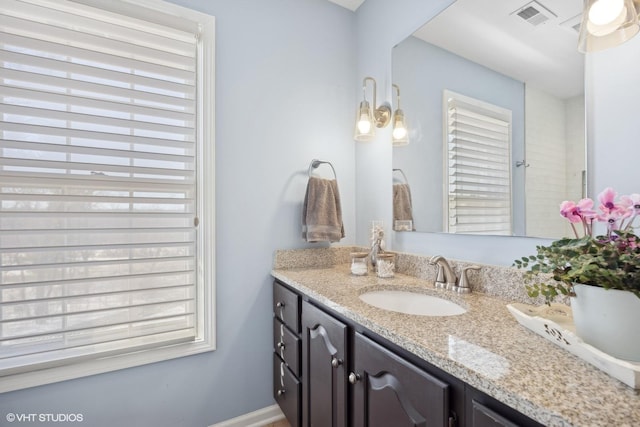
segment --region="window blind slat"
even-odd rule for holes
[[[157,49],[158,47],[171,52],[185,56],[193,56],[193,44],[180,39],[192,40],[194,35],[175,30],[169,32],[165,29],[161,34],[149,31],[148,26],[138,28],[125,26],[111,22],[105,14],[93,11],[84,5],[84,10],[78,10],[78,6],[61,10],[60,0],[57,0],[58,4],[49,2],[48,4],[54,7],[47,7],[47,2],[40,1],[39,4],[30,4],[23,1],[19,3],[15,0],[3,0],[8,13],[12,16],[42,23],[53,23],[64,28],[73,28],[78,31],[95,35],[106,34],[111,34],[122,41],[133,41],[140,45]]]
[[[168,50],[163,49],[162,46],[147,47],[138,45],[130,40],[118,40],[119,36],[114,32],[110,38],[79,31],[71,22],[69,28],[59,27],[60,22],[52,22],[52,25],[35,21],[31,19],[24,19],[2,14],[0,18],[0,23],[4,32],[28,38],[36,38],[54,43],[65,44],[71,48],[91,50],[116,57],[125,58],[135,58],[137,61],[163,65],[177,69],[194,70],[193,57],[195,53],[195,45],[192,46],[192,52],[185,55],[180,55]]]
[[[142,105],[147,105],[165,109],[172,111],[179,111],[194,114],[194,103],[191,99],[172,96],[132,89],[125,87],[120,87],[75,79],[4,68],[0,68],[0,79],[4,79],[9,84],[18,87],[49,87],[53,89],[63,90],[72,89],[80,93],[88,93],[92,94],[99,99],[131,99],[135,98],[136,102]]]
[[[67,144],[61,144],[21,141],[5,139],[3,143],[4,148],[31,151],[41,156],[46,153],[56,153],[68,155],[77,155],[98,156],[111,159],[118,159],[122,158],[129,159],[133,162],[140,160],[152,160],[168,162],[172,162],[177,165],[184,164],[195,164],[195,158],[193,153],[185,153],[167,154],[134,149],[128,150],[90,147]]]
[[[450,145],[454,148],[459,146],[462,147],[473,147],[480,150],[480,149],[491,150],[498,152],[503,152],[506,150],[505,145],[505,141],[499,141],[481,137],[477,135],[460,132],[456,132],[452,134]]]
[[[31,107],[1,103],[0,106],[0,113],[6,113],[5,120],[11,122],[20,122],[27,124],[34,119],[44,119],[40,124],[51,125],[54,121],[75,122],[84,124],[90,127],[96,126],[101,131],[101,127],[125,129],[130,132],[141,131],[146,131],[155,132],[162,135],[166,138],[169,136],[175,137],[179,136],[188,138],[188,140],[193,140],[194,134],[193,128],[186,126],[169,125],[143,121],[139,120],[130,120],[86,113],[61,111],[53,108],[39,107]],[[17,117],[10,116],[22,116],[22,121],[16,121]]]
[[[178,98],[195,99],[195,88],[191,80],[177,75],[171,79],[161,79],[149,76],[158,76],[158,72],[142,74],[132,72],[135,68],[127,67],[126,63],[115,64],[110,69],[93,65],[98,61],[70,62],[64,54],[66,50],[64,46],[59,47],[61,59],[41,57],[34,54],[30,47],[20,47],[19,53],[8,50],[7,44],[0,44],[0,51],[7,67],[11,69],[18,69],[28,72],[46,75],[62,75],[71,80],[78,80],[96,82],[109,86],[124,87],[134,87],[138,90],[145,92],[158,93]],[[7,33],[2,33],[0,28],[0,36],[7,38]],[[91,51],[86,55],[91,56]]]
[[[159,138],[144,135],[136,136],[128,134],[103,132],[92,130],[73,129],[60,126],[60,127],[42,125],[31,122],[29,128],[30,132],[24,132],[24,124],[19,123],[3,122],[5,133],[7,136],[17,140],[31,140],[36,139],[40,141],[46,141],[55,137],[64,137],[75,143],[87,146],[91,146],[102,147],[107,146],[120,147],[124,144],[137,144],[138,147],[156,147],[157,151],[161,151],[162,147],[194,150],[194,142],[187,140],[183,141]]]
[[[100,174],[113,172],[116,173],[128,174],[132,176],[157,175],[158,176],[182,178],[193,178],[193,174],[191,170],[187,170],[160,168],[137,166],[122,166],[110,164],[86,163],[40,160],[16,159],[3,157],[0,161],[7,167],[44,169],[49,170],[72,171],[90,171]]]
[[[130,116],[143,117],[145,121],[157,123],[166,122],[172,122],[176,126],[188,126],[193,127],[194,114],[138,105],[135,98],[126,100],[108,101],[96,97],[84,96],[72,93],[76,90],[68,86],[69,95],[26,88],[22,88],[4,85],[0,85],[0,92],[4,95],[4,104],[18,103],[32,105],[34,101],[38,103],[55,104],[77,111],[90,111],[101,110],[113,116],[126,114]]]
[[[150,288],[160,288],[164,286],[193,285],[195,280],[194,272],[188,269],[169,272],[156,272],[137,274],[129,274],[122,272],[118,275],[95,277],[90,279],[84,278],[57,280],[43,280],[33,283],[25,283],[3,284],[0,288],[4,301],[26,301],[32,298],[36,298],[43,294],[52,295],[90,295],[108,290],[112,291],[133,290],[140,290]]]

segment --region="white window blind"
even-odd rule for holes
[[[64,0],[2,0],[0,7],[0,245],[0,375],[4,375],[191,340],[197,336],[197,169],[197,106],[198,34]]]
[[[511,111],[449,91],[444,92],[445,128],[446,186],[447,190],[445,208],[446,227],[450,233],[511,235],[512,231],[512,205],[510,177]]]

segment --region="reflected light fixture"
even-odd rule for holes
[[[356,123],[354,137],[355,141],[369,141],[374,138],[375,131],[375,127],[381,128],[385,126],[389,123],[391,115],[391,108],[387,105],[382,105],[376,108],[376,81],[371,77],[365,77],[363,80],[363,101],[360,102],[356,117]],[[373,83],[373,110],[366,98],[366,89],[368,80]]]
[[[619,45],[630,39],[640,31],[638,19],[638,12],[632,0],[585,0],[578,44],[578,50],[583,53],[598,51]]]
[[[409,144],[408,133],[408,129],[406,123],[404,114],[400,107],[400,87],[396,84],[391,84],[396,91],[396,103],[397,107],[393,114],[393,118],[392,121],[393,125],[392,138],[392,144],[395,146],[400,146]]]

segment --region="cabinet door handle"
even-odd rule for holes
[[[278,390],[277,391],[277,395],[280,396],[284,395],[286,390],[284,389],[280,389]]]
[[[285,343],[283,342],[278,342],[277,344],[277,348],[280,349],[284,349],[285,347]]]
[[[455,412],[451,412],[451,413],[448,420],[448,426],[451,427],[457,427],[457,415]]]
[[[282,302],[277,302],[276,305],[276,307],[281,308],[282,308],[286,305]]]
[[[355,385],[361,379],[360,375],[357,374],[352,372],[352,373],[349,374],[348,379],[350,383]]]
[[[342,360],[337,358],[338,357],[332,357],[331,364],[332,367],[335,368],[339,367],[343,362]]]

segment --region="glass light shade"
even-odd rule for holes
[[[369,141],[374,138],[375,126],[372,110],[369,103],[364,99],[360,104],[357,112],[356,119],[354,137],[355,141]]]
[[[583,53],[590,52],[594,52],[619,45],[630,39],[640,31],[640,27],[638,23],[638,14],[634,5],[633,0],[585,0],[585,6],[580,31],[578,46],[578,50]]]
[[[398,109],[394,112],[393,121],[392,142],[394,146],[405,145],[409,143],[408,135],[408,131],[403,111]]]

